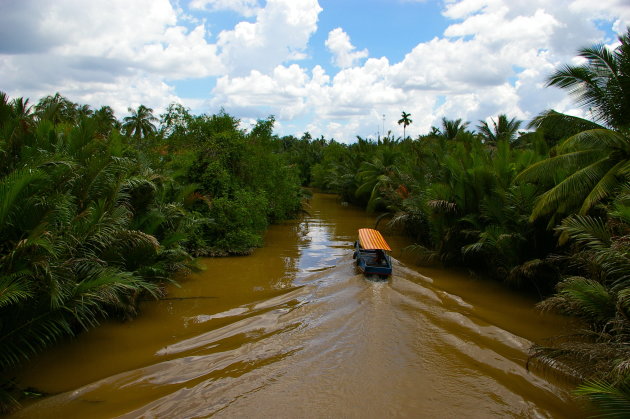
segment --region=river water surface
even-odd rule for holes
[[[402,238],[384,234],[394,249],[394,274],[389,281],[375,282],[366,279],[354,269],[351,253],[358,227],[372,227],[375,219],[356,208],[341,206],[333,195],[315,194],[308,215],[299,221],[272,226],[266,237],[266,246],[245,257],[205,259],[206,271],[180,280],[181,288],[171,286],[165,300],[143,303],[141,317],[126,323],[108,323],[39,357],[17,377],[21,386],[29,386],[50,394],[12,416],[30,418],[182,417],[271,418],[377,418],[400,417],[454,418],[521,417],[578,417],[586,414],[569,396],[570,385],[525,370],[529,345],[567,331],[563,319],[541,315],[533,309],[533,300],[515,294],[494,283],[471,279],[465,275],[442,270],[418,268],[402,256],[401,249],[409,243]]]

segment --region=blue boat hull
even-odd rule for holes
[[[391,259],[389,255],[379,250],[367,250],[361,249],[356,243],[355,248],[354,257],[356,260],[356,264],[360,271],[367,275],[377,275],[386,277],[392,274],[392,270]]]

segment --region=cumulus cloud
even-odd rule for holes
[[[545,87],[545,78],[559,65],[571,61],[579,47],[596,42],[614,43],[601,29],[605,24],[622,34],[630,21],[630,7],[626,0],[446,0],[442,12],[449,26],[433,39],[414,45],[398,63],[383,57],[370,57],[367,49],[357,50],[342,27],[330,31],[324,44],[338,67],[328,73],[322,66],[306,64],[322,8],[316,0],[193,0],[187,4],[165,0],[57,0],[49,3],[36,0],[1,0],[0,5],[0,89],[12,95],[36,98],[59,91],[73,100],[94,105],[110,104],[120,113],[141,103],[159,110],[172,101],[182,102],[170,81],[184,79],[216,77],[216,84],[201,111],[218,110],[221,106],[245,122],[275,114],[281,134],[299,134],[286,131],[302,127],[316,136],[323,135],[350,142],[358,135],[371,136],[391,130],[396,135],[402,135],[402,128],[396,124],[402,110],[412,113],[413,124],[406,129],[409,136],[426,132],[444,116],[474,122],[503,113],[527,120],[546,108],[575,113],[580,112],[562,90]],[[248,18],[212,36],[205,25],[214,12],[229,10]]]
[[[329,32],[328,38],[325,42],[326,47],[328,48],[333,55],[333,63],[340,68],[346,68],[354,65],[364,58],[368,57],[368,50],[364,49],[360,51],[356,51],[356,47],[351,44],[349,36],[340,28],[337,28]]]
[[[278,66],[269,74],[265,74],[253,69],[248,76],[231,78],[227,76],[218,79],[212,103],[215,107],[224,107],[228,109],[236,109],[246,112],[248,116],[262,117],[266,116],[265,112],[272,113],[282,119],[292,119],[304,112],[307,96],[307,92],[309,80],[305,70],[294,64],[288,67]]]
[[[243,76],[253,70],[264,72],[272,71],[276,66],[287,61],[305,58],[304,51],[310,38],[317,28],[318,16],[322,9],[316,0],[268,0],[266,6],[258,14],[255,22],[239,22],[233,30],[224,31],[219,34],[217,44],[221,49],[221,58],[232,74],[238,76]]]
[[[127,98],[125,109],[134,98],[146,98],[146,104],[154,107],[169,99],[178,99],[172,88],[164,80],[188,77],[202,77],[223,74],[223,66],[217,54],[217,46],[206,42],[203,24],[191,29],[178,25],[178,14],[168,0],[113,0],[101,1],[61,0],[50,2],[9,0],[0,4],[0,28],[12,32],[24,19],[30,23],[23,29],[32,36],[24,36],[18,45],[21,54],[11,53],[15,46],[11,38],[0,37],[0,88],[11,94],[36,98],[58,91],[76,101],[87,103],[100,97],[110,97],[110,102]]]

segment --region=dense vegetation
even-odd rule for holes
[[[317,148],[322,159],[312,166],[312,185],[341,194],[343,199],[382,213],[379,220],[408,233],[418,243],[411,248],[421,260],[468,267],[522,290],[537,293],[543,300],[539,307],[578,317],[583,321],[584,329],[572,335],[559,337],[545,347],[534,347],[530,365],[550,367],[566,372],[584,381],[578,392],[588,395],[611,415],[630,415],[630,32],[619,39],[620,45],[612,52],[602,45],[580,50],[584,65],[563,67],[549,77],[548,84],[569,90],[593,117],[592,121],[547,110],[532,121],[527,132],[519,132],[521,121],[500,114],[496,120],[480,121],[475,130],[468,122],[443,118],[441,126],[416,139],[384,137],[375,142],[361,139],[349,146],[329,141],[323,149]],[[410,115],[404,112],[399,123],[407,127]]]
[[[300,207],[300,184],[298,170],[286,161],[282,142],[272,134],[273,118],[261,121],[248,133],[239,128],[239,121],[226,114],[192,116],[182,106],[173,105],[162,117],[158,131],[152,109],[141,106],[120,123],[109,106],[95,110],[73,103],[58,94],[44,98],[32,108],[24,98],[11,99],[0,92],[0,370],[6,371],[63,337],[70,336],[95,325],[106,316],[125,318],[134,315],[141,296],[160,297],[163,283],[176,271],[195,269],[194,256],[217,254],[243,254],[262,244],[261,236],[268,224],[294,215]],[[0,391],[0,406],[9,408],[15,403],[7,391]],[[4,388],[11,387],[5,376]]]
[[[64,336],[70,336],[99,322],[104,316],[133,316],[141,295],[161,296],[161,285],[177,270],[194,269],[195,255],[243,254],[262,244],[261,235],[269,223],[292,217],[300,208],[300,183],[338,193],[344,199],[380,213],[379,222],[408,233],[417,243],[410,249],[421,261],[468,267],[519,289],[541,296],[540,308],[576,316],[583,321],[584,330],[533,349],[532,363],[567,372],[583,381],[578,392],[589,396],[611,415],[630,415],[630,31],[613,52],[601,45],[580,50],[584,65],[566,66],[550,76],[548,85],[568,89],[591,114],[591,121],[547,110],[530,123],[528,131],[519,131],[523,122],[502,114],[473,128],[469,122],[444,118],[440,126],[415,139],[387,137],[345,145],[332,140],[273,136],[274,118],[260,121],[248,132],[239,128],[239,121],[227,114],[193,116],[182,106],[174,104],[158,119],[150,108],[129,109],[130,116],[118,122],[109,106],[94,111],[57,95],[44,98],[31,108],[27,100],[0,95],[0,366],[4,371]],[[405,111],[400,121],[404,129],[413,122]],[[8,407],[8,392],[0,393]]]

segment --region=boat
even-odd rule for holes
[[[373,229],[363,228],[358,230],[358,239],[355,243],[355,248],[353,257],[356,261],[357,268],[366,275],[377,275],[383,277],[391,276],[392,268],[391,257],[387,252],[392,250],[379,231]]]

